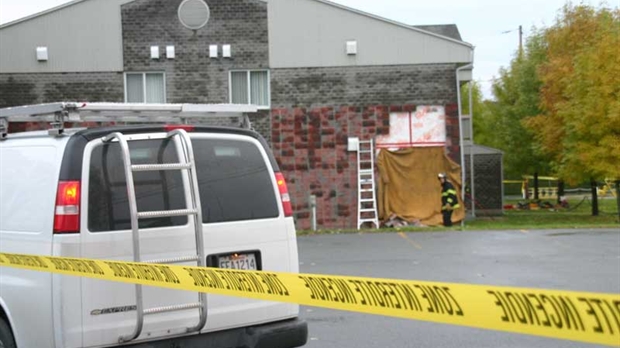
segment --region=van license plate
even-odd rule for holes
[[[219,256],[218,258],[219,268],[233,269],[246,270],[257,270],[257,264],[255,254],[231,254],[233,255]]]

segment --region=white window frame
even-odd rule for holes
[[[472,143],[473,135],[473,125],[472,120],[473,122],[471,115],[462,115],[463,135],[463,141],[468,143],[468,144]]]
[[[124,73],[124,100],[127,104],[127,75],[131,74],[133,75],[142,74],[143,92],[143,103],[148,104],[146,100],[146,74],[161,74],[163,77],[163,89],[164,99],[163,103],[167,102],[166,74],[166,73],[163,71],[128,71]]]
[[[268,86],[267,90],[268,104],[266,105],[256,105],[258,109],[267,110],[271,108],[271,86],[270,69],[234,69],[229,71],[229,103],[233,104],[232,99],[232,72],[245,72],[247,80],[247,87],[248,105],[252,105],[251,94],[251,72],[267,72]]]

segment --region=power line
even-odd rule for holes
[[[506,34],[511,33],[519,29],[517,28],[514,29],[500,32],[502,33],[500,34]]]
[[[517,31],[519,32],[519,54],[523,53],[522,52],[523,40],[523,32],[522,25],[519,25],[519,27],[514,29],[501,32],[501,34],[506,34],[511,33]]]

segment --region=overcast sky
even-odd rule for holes
[[[332,0],[332,1],[386,18],[412,25],[439,24],[457,24],[463,40],[475,45],[475,59],[474,78],[481,83],[485,97],[491,98],[490,86],[493,78],[498,75],[499,67],[507,67],[518,46],[518,27],[522,24],[525,38],[529,33],[531,28],[552,25],[560,8],[565,4],[567,0],[521,0],[517,1],[495,0]],[[5,23],[68,2],[67,0],[0,0],[0,23]],[[620,0],[608,0],[606,4],[620,8]],[[589,0],[580,0],[579,2],[596,5],[601,2]]]

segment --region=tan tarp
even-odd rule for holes
[[[400,150],[396,152],[391,152],[385,149],[381,150],[378,156],[377,163],[380,175],[378,190],[378,197],[379,219],[384,220],[394,214],[400,218],[409,221],[420,220],[423,224],[431,226],[442,225],[441,204],[441,186],[436,174],[445,171],[458,193],[460,208],[454,211],[452,218],[453,222],[458,222],[462,220],[465,214],[464,205],[461,200],[461,178],[460,166],[445,155],[443,147],[420,147]]]

